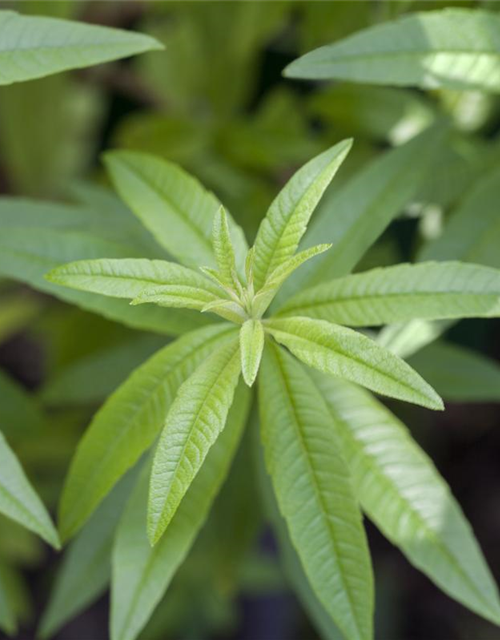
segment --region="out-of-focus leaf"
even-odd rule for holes
[[[152,444],[163,426],[170,406],[180,386],[212,351],[220,349],[227,339],[234,338],[235,329],[227,324],[205,328],[189,334],[167,346],[136,370],[108,400],[98,412],[80,443],[68,474],[60,505],[60,527],[63,539],[67,539],[77,532],[105,496],[119,479]]]
[[[23,293],[19,294],[6,294],[0,298],[0,343],[8,339],[16,333],[23,330],[26,325],[39,313],[42,305],[41,301],[32,296],[29,296]]]
[[[104,348],[94,353],[89,354],[64,367],[46,381],[40,392],[39,396],[45,404],[56,405],[97,403],[102,401],[120,385],[136,366],[137,367],[165,344],[165,339],[152,336],[141,336],[108,348]]]
[[[373,586],[369,552],[358,506],[353,493],[348,468],[340,454],[338,442],[330,426],[328,410],[317,389],[303,367],[278,346],[266,345],[259,382],[261,429],[267,469],[272,479],[280,510],[286,520],[292,541],[300,557],[310,583],[320,601],[348,640],[367,640],[372,637]]]
[[[148,534],[151,544],[156,544],[167,529],[189,487],[198,474],[209,451],[224,429],[241,371],[241,365],[238,338],[233,335],[233,339],[210,355],[181,386],[169,411],[155,454],[152,468],[148,508]]]
[[[0,630],[12,637],[17,632],[19,622],[24,618],[29,611],[30,606],[28,593],[21,574],[13,567],[2,560],[0,562]]]
[[[445,592],[477,613],[498,624],[500,620],[500,605],[497,590],[471,529],[446,484],[425,454],[411,438],[404,426],[384,407],[362,389],[343,382],[315,374],[315,379],[329,408],[333,428],[339,435],[350,467],[356,493],[364,510],[389,540],[398,546],[413,564],[426,574]]]
[[[309,108],[312,115],[319,118],[341,134],[348,131],[351,135],[367,136],[376,141],[389,142],[395,145],[402,144],[421,132],[433,122],[436,116],[435,109],[421,97],[409,91],[384,87],[373,87],[360,85],[338,84],[325,91],[313,95],[309,102]]]
[[[16,446],[23,443],[23,440],[41,437],[44,432],[46,424],[46,419],[36,399],[31,396],[22,386],[0,369],[0,429]]]
[[[226,475],[244,427],[249,407],[250,393],[241,383],[236,392],[234,402],[229,413],[226,427],[209,452],[197,476],[188,490],[161,540],[152,549],[146,534],[146,509],[148,489],[148,477],[145,473],[129,503],[119,527],[113,555],[111,640],[133,640],[144,626],[166,590],[179,566],[186,556],[207,516],[211,505]]]
[[[47,605],[40,623],[38,634],[40,638],[48,638],[55,634],[62,626],[97,599],[104,591],[110,579],[111,569],[111,552],[116,528],[137,476],[136,471],[131,471],[118,483],[95,512],[78,536],[71,544],[66,551]]]
[[[409,359],[409,364],[419,372],[437,391],[446,401],[457,402],[500,402],[500,365],[494,360],[460,346],[444,342],[437,342],[428,346]]]
[[[361,333],[323,321],[299,317],[286,319],[270,319],[265,322],[266,330],[281,344],[287,347],[292,353],[309,366],[330,375],[351,381],[387,396],[418,404],[431,409],[443,409],[442,401],[433,389],[405,362]]]
[[[500,270],[482,266],[451,261],[447,262],[426,262],[413,265],[403,264],[372,270],[323,283],[292,296],[279,311],[279,315],[305,316],[350,326],[373,326],[416,319],[438,320],[466,317],[494,317],[500,315]]]
[[[9,517],[36,533],[55,548],[59,548],[60,544],[57,533],[43,504],[33,489],[16,457],[0,432],[0,511]]]
[[[315,79],[337,79],[378,84],[412,86],[434,89],[440,87],[500,91],[500,39],[497,34],[500,27],[500,18],[494,14],[476,9],[447,9],[443,11],[419,13],[371,27],[340,41],[313,51],[290,64],[284,72],[289,77]]]
[[[0,237],[0,274],[19,280],[45,292],[50,293],[63,300],[95,312],[133,327],[170,335],[178,335],[207,323],[209,319],[197,313],[183,310],[165,310],[158,308],[131,307],[126,301],[107,298],[99,295],[75,291],[49,283],[44,277],[47,272],[62,264],[77,260],[103,258],[129,258],[140,253],[133,248],[105,240],[82,231],[74,231],[62,229],[30,228],[13,228],[2,230]]]
[[[152,50],[164,48],[159,42],[149,36],[122,30],[76,22],[37,16],[24,16],[12,11],[0,11],[0,84],[4,85],[45,76],[66,70],[85,67]]]

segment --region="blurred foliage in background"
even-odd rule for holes
[[[420,259],[460,258],[500,267],[500,107],[498,94],[471,90],[397,88],[340,82],[299,82],[281,77],[284,67],[298,56],[364,28],[409,12],[434,10],[456,5],[500,10],[500,3],[372,0],[355,2],[43,2],[1,3],[1,7],[39,15],[69,18],[149,33],[165,44],[165,51],[147,53],[136,58],[0,88],[0,180],[5,197],[0,202],[0,413],[0,426],[44,502],[54,511],[68,464],[80,436],[99,405],[133,369],[170,338],[132,329],[24,286],[38,280],[41,291],[54,292],[41,276],[52,264],[7,266],[5,242],[13,227],[32,227],[22,246],[26,255],[35,255],[44,238],[44,214],[50,212],[53,227],[63,235],[96,229],[103,240],[152,244],[108,186],[98,155],[108,147],[150,151],[180,164],[215,192],[252,239],[274,194],[300,164],[342,138],[355,137],[354,148],[316,214],[335,215],[355,193],[360,207],[369,181],[372,206],[393,208],[398,217],[364,259],[362,268]],[[294,599],[265,522],[244,446],[195,547],[141,636],[144,640],[220,638],[300,640],[318,635]],[[410,361],[450,404],[444,417],[408,407],[395,407],[450,482],[486,549],[494,572],[500,567],[498,488],[500,484],[498,409],[486,403],[500,402],[499,322],[464,321],[450,328],[421,325],[423,346],[430,341],[428,331],[449,333],[412,356]],[[498,631],[441,594],[370,527],[369,531],[377,578],[377,638],[384,640],[487,640],[498,637]],[[92,520],[98,547],[72,545],[63,567],[81,580],[59,584],[40,627],[46,638],[56,630],[60,639],[107,637],[105,592],[110,578],[111,540],[126,498],[117,498],[99,508],[106,518]],[[32,637],[60,561],[34,535],[3,517],[0,526],[0,604],[6,596],[20,626],[19,639]],[[402,355],[410,355],[399,327],[389,327],[387,337]],[[72,259],[53,247],[53,265]],[[127,495],[121,482],[114,491]],[[460,402],[480,403],[466,409]],[[478,235],[472,251],[468,241]]]

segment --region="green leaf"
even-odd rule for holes
[[[198,181],[176,165],[160,158],[144,153],[125,151],[118,151],[105,154],[105,162],[118,193],[163,247],[183,264],[194,267],[201,265],[216,266],[211,240],[214,216],[221,205],[212,193],[206,191]],[[243,264],[247,249],[246,242],[242,230],[230,219],[231,236],[239,265]]]
[[[0,630],[9,636],[14,636],[18,631],[19,622],[23,622],[30,609],[30,602],[25,583],[20,570],[9,564],[2,559],[0,562]]]
[[[208,323],[209,319],[187,310],[164,310],[157,308],[131,307],[126,301],[108,298],[98,295],[67,289],[48,282],[45,278],[46,273],[62,264],[77,260],[104,258],[129,258],[139,254],[135,249],[115,242],[111,242],[85,232],[54,228],[48,229],[40,228],[12,228],[2,229],[0,236],[0,274],[28,284],[37,289],[52,294],[58,298],[132,327],[169,335],[178,335]]]
[[[252,386],[257,376],[264,346],[264,330],[261,322],[258,320],[249,319],[241,326],[240,335],[241,368],[244,380],[249,387]]]
[[[164,535],[152,549],[149,543],[146,532],[146,510],[148,487],[148,476],[144,474],[141,484],[137,486],[119,526],[113,553],[113,568],[111,602],[111,640],[134,640],[146,623],[165,592],[178,568],[185,558],[207,516],[213,501],[227,473],[246,421],[250,402],[250,392],[240,383],[235,393],[234,401],[229,412],[226,426],[209,452],[198,474],[189,488]]]
[[[500,367],[498,362],[485,356],[460,346],[444,342],[437,342],[421,350],[408,361],[421,375],[426,378],[446,401],[457,402],[500,402]]]
[[[234,250],[232,243],[228,224],[227,215],[223,207],[219,207],[215,215],[214,220],[212,234],[212,242],[219,273],[226,286],[230,288],[237,286],[239,282],[236,273],[236,264]]]
[[[273,271],[294,254],[305,231],[310,218],[321,197],[348,153],[352,145],[352,140],[345,140],[312,159],[293,176],[274,200],[261,224],[254,244],[253,261],[254,284],[256,291],[262,288]]]
[[[283,293],[289,295],[304,287],[313,285],[331,278],[346,275],[355,267],[366,251],[383,232],[389,224],[413,198],[427,177],[433,156],[444,135],[444,129],[437,126],[429,129],[407,143],[378,157],[354,175],[338,190],[330,191],[322,202],[305,238],[305,245],[310,246],[327,241],[333,244],[331,250],[295,273],[282,288]]]
[[[167,346],[138,368],[98,411],[80,443],[70,468],[63,491],[60,507],[60,529],[63,539],[68,539],[78,531],[105,496],[119,479],[153,443],[164,424],[169,408],[175,397],[180,386],[207,357],[213,351],[219,348],[237,332],[232,326],[222,325],[207,327],[191,333]]]
[[[277,341],[287,347],[291,352],[308,365],[321,371],[354,382],[384,395],[414,403],[433,409],[443,409],[443,403],[434,390],[408,365],[404,361],[381,347],[374,341],[355,331],[319,320],[297,317],[286,319],[273,319],[265,321],[265,327]]]
[[[152,37],[123,30],[94,25],[44,17],[20,15],[12,11],[0,11],[0,86],[41,77],[71,69],[81,68],[152,50],[163,49],[162,45]]]
[[[496,168],[478,180],[462,200],[445,225],[441,236],[434,241],[427,243],[419,254],[419,260],[461,260],[467,262],[472,262],[500,268],[500,254],[498,247],[500,240],[500,221],[498,215],[498,201],[500,197],[500,169]]]
[[[471,529],[445,482],[439,475],[431,461],[413,440],[407,430],[388,410],[362,389],[335,379],[315,374],[314,378],[327,402],[331,417],[331,426],[341,437],[344,453],[349,463],[355,488],[363,509],[390,541],[399,547],[412,563],[426,574],[446,593],[477,613],[498,624],[500,620],[500,607],[497,590]]]
[[[26,389],[0,369],[0,429],[15,446],[20,445],[43,434],[47,426],[46,418],[37,401]]]
[[[19,332],[37,316],[40,311],[42,306],[41,302],[33,296],[26,295],[24,292],[2,296],[0,299],[0,343],[6,341],[13,335]]]
[[[376,269],[323,283],[301,292],[289,299],[279,311],[277,315],[305,316],[351,326],[373,326],[416,319],[434,320],[467,317],[494,317],[500,314],[500,270],[457,262],[427,262],[413,265],[405,264]]]
[[[255,297],[252,304],[253,311],[257,316],[262,316],[265,312],[283,283],[294,271],[307,261],[331,248],[331,244],[322,244],[300,252],[287,260],[275,269],[269,277],[266,284]]]
[[[372,635],[373,591],[370,557],[358,507],[352,490],[348,467],[339,453],[339,444],[331,427],[327,408],[312,380],[300,364],[278,347],[269,344],[265,351],[259,383],[262,437],[264,444],[266,465],[272,479],[280,510],[287,522],[292,541],[299,555],[311,585],[319,599],[347,639],[370,639]]]
[[[377,343],[402,358],[406,359],[427,345],[435,340],[446,331],[453,322],[451,321],[437,321],[413,320],[404,324],[400,323],[387,325],[377,334]]]
[[[412,86],[431,89],[442,87],[458,89],[482,89],[496,92],[500,91],[500,36],[500,16],[475,9],[447,9],[443,11],[419,13],[366,29],[335,43],[315,50],[290,64],[285,71],[287,77],[314,79],[339,79],[377,84]]]
[[[156,260],[136,259],[112,260],[103,259],[75,262],[64,265],[49,272],[46,277],[50,282],[80,290],[101,294],[112,297],[133,299],[132,305],[155,300],[149,300],[151,293],[155,296],[162,292],[162,306],[171,307],[182,307],[201,310],[203,306],[220,295],[220,291],[206,278],[195,271],[172,262]]]
[[[16,457],[2,434],[0,432],[0,512],[37,534],[57,550],[60,546],[59,539],[48,514],[42,502],[33,489]]]
[[[82,405],[102,402],[123,382],[134,369],[140,365],[155,352],[165,345],[165,338],[147,335],[127,339],[125,343],[103,348],[82,357],[57,370],[53,375],[48,377],[39,394],[42,401],[48,405]]]
[[[197,475],[209,451],[224,428],[241,369],[238,339],[233,339],[226,345],[210,355],[186,381],[180,388],[169,412],[156,450],[152,469],[148,509],[148,534],[151,544],[156,544],[167,528],[190,485]]]
[[[54,586],[40,623],[38,634],[40,638],[48,638],[58,632],[61,627],[84,610],[104,592],[110,579],[111,569],[111,554],[116,528],[138,474],[131,470],[115,487],[98,508],[78,536],[70,545],[65,553],[62,563],[58,570]]]

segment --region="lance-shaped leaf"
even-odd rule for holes
[[[362,385],[380,394],[418,404],[431,409],[443,409],[443,403],[434,390],[405,362],[370,339],[356,331],[322,321],[299,317],[286,319],[272,319],[265,321],[265,327],[277,341],[285,346],[300,359],[308,365],[321,371]]]
[[[261,224],[254,244],[253,259],[254,286],[256,291],[263,287],[272,272],[294,254],[305,231],[310,218],[321,197],[348,153],[352,145],[352,140],[345,140],[311,160],[293,176],[274,200]]]
[[[59,539],[49,516],[42,502],[33,489],[15,455],[0,432],[0,512],[37,534],[56,549],[60,547]]]
[[[429,172],[435,150],[442,142],[445,132],[444,128],[437,126],[429,129],[407,143],[378,157],[360,170],[339,189],[329,192],[321,203],[304,240],[307,247],[322,242],[332,242],[332,248],[325,254],[310,262],[292,276],[283,287],[280,299],[292,294],[301,288],[347,274],[355,267],[366,251],[384,231],[390,223],[415,196]]]
[[[188,266],[208,265],[216,266],[212,245],[212,227],[214,216],[221,205],[212,193],[206,191],[198,181],[176,165],[160,158],[144,153],[125,151],[106,153],[105,162],[118,192],[125,202],[151,232],[157,240],[169,253]],[[242,266],[246,255],[247,247],[243,232],[233,221],[229,220],[231,235],[236,254],[238,266]]]
[[[404,264],[376,269],[323,283],[301,292],[289,299],[279,311],[279,315],[305,316],[351,326],[373,326],[416,319],[438,320],[465,317],[489,317],[498,316],[500,312],[500,270],[457,262],[436,263],[429,262],[412,265]]]
[[[500,36],[500,18],[495,14],[482,11],[465,9],[449,9],[442,11],[419,13],[407,16],[397,21],[381,24],[359,32],[338,42],[320,48],[307,54],[287,67],[284,74],[290,77],[314,79],[340,79],[377,84],[411,86],[434,89],[440,87],[500,91]]]
[[[212,242],[219,274],[226,287],[233,288],[238,284],[237,280],[236,265],[234,250],[231,239],[227,216],[223,207],[219,207],[215,215],[214,220],[212,234]]]
[[[229,412],[226,426],[209,452],[200,470],[180,504],[166,532],[155,546],[151,547],[146,534],[146,512],[149,476],[145,474],[130,500],[118,530],[113,553],[111,604],[111,640],[134,640],[145,625],[170,583],[179,566],[184,560],[207,516],[215,496],[225,478],[245,424],[250,402],[250,393],[241,382],[236,390],[233,404]]]
[[[500,366],[498,362],[481,354],[454,344],[440,341],[428,346],[414,355],[408,362],[435,387],[444,400],[454,402],[500,402]]]
[[[358,506],[352,490],[348,467],[341,455],[326,405],[309,375],[300,364],[276,345],[267,345],[265,351],[259,383],[262,437],[264,444],[266,465],[272,479],[280,510],[287,522],[292,541],[299,555],[311,585],[323,605],[348,640],[369,640],[372,636],[373,587],[369,553]]]
[[[159,42],[150,36],[117,29],[45,17],[21,15],[12,11],[0,11],[0,86],[46,76],[66,70],[85,67],[152,50],[164,48]]]
[[[432,462],[413,440],[404,426],[384,407],[364,390],[335,379],[315,374],[314,377],[328,406],[331,416],[330,426],[341,438],[343,451],[349,463],[356,492],[364,510],[389,540],[399,547],[412,563],[426,574],[445,592],[479,614],[498,624],[500,620],[500,605],[496,588],[481,552],[469,525],[445,482],[439,475]]]
[[[48,638],[55,634],[62,626],[86,608],[104,592],[110,579],[111,569],[111,551],[116,529],[123,510],[137,479],[137,473],[133,469],[116,486],[99,507],[77,537],[70,545],[65,553],[62,563],[58,570],[54,586],[40,624],[38,634],[39,638]]]
[[[0,561],[0,631],[2,631],[8,636],[14,636],[17,634],[19,623],[22,622],[30,607],[29,597],[20,570],[9,564],[2,558]]]
[[[259,320],[249,319],[243,325],[240,330],[240,340],[241,362],[242,375],[247,385],[251,387],[256,379],[259,368],[264,346],[264,330],[262,324]]]
[[[129,258],[139,255],[136,249],[115,242],[111,242],[86,232],[55,228],[39,228],[6,228],[0,234],[0,274],[25,283],[39,290],[52,294],[58,298],[132,327],[169,335],[179,335],[208,323],[210,319],[188,310],[166,310],[158,308],[131,307],[127,301],[73,290],[49,282],[44,278],[48,272],[64,263],[76,260],[106,258]]]
[[[63,491],[60,508],[60,527],[62,538],[67,539],[76,533],[119,479],[153,443],[163,426],[170,406],[180,386],[211,353],[222,346],[229,337],[236,335],[236,329],[228,325],[207,327],[191,333],[164,348],[141,366],[111,396],[97,413],[79,445],[69,471]]]
[[[102,259],[75,262],[64,265],[49,272],[46,277],[50,282],[84,291],[101,294],[112,297],[133,299],[133,304],[152,301],[148,299],[149,293],[162,294],[162,307],[181,307],[200,310],[208,303],[219,297],[220,291],[206,278],[199,273],[176,263],[158,260],[134,259],[115,260]]]
[[[171,521],[186,492],[198,473],[211,447],[215,442],[225,425],[241,369],[238,338],[232,340],[225,346],[209,356],[205,361],[180,388],[168,414],[164,428],[156,450],[152,469],[148,513],[148,535],[152,544],[157,543]]]
[[[289,259],[275,269],[268,279],[265,285],[254,298],[252,305],[253,310],[256,315],[262,316],[267,309],[282,285],[291,274],[303,264],[312,258],[328,250],[332,246],[329,244],[322,244],[300,252]]]

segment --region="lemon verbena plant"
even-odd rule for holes
[[[113,558],[111,635],[113,639],[134,638],[146,622],[199,531],[226,474],[248,420],[252,402],[257,402],[264,459],[280,515],[286,523],[284,545],[288,538],[317,605],[347,640],[367,640],[373,636],[373,576],[362,518],[363,511],[401,551],[447,593],[490,621],[500,622],[500,608],[496,587],[470,528],[443,479],[398,419],[367,391],[441,411],[441,397],[406,362],[378,343],[374,332],[358,331],[417,318],[431,320],[500,314],[500,272],[492,268],[456,262],[404,264],[352,274],[336,264],[336,211],[330,211],[331,235],[321,245],[299,247],[316,206],[350,149],[349,139],[320,154],[295,173],[274,200],[260,226],[253,247],[249,248],[243,233],[216,198],[178,166],[147,154],[119,151],[106,155],[107,168],[120,196],[171,257],[171,261],[139,258],[85,260],[62,265],[45,276],[54,284],[127,300],[133,305],[154,305],[201,314],[198,326],[167,345],[136,370],[103,405],[81,441],[68,473],[60,506],[60,534],[64,542],[76,534],[124,474],[152,447],[154,455],[147,458],[117,534]],[[359,259],[354,242],[349,261],[354,266]]]

